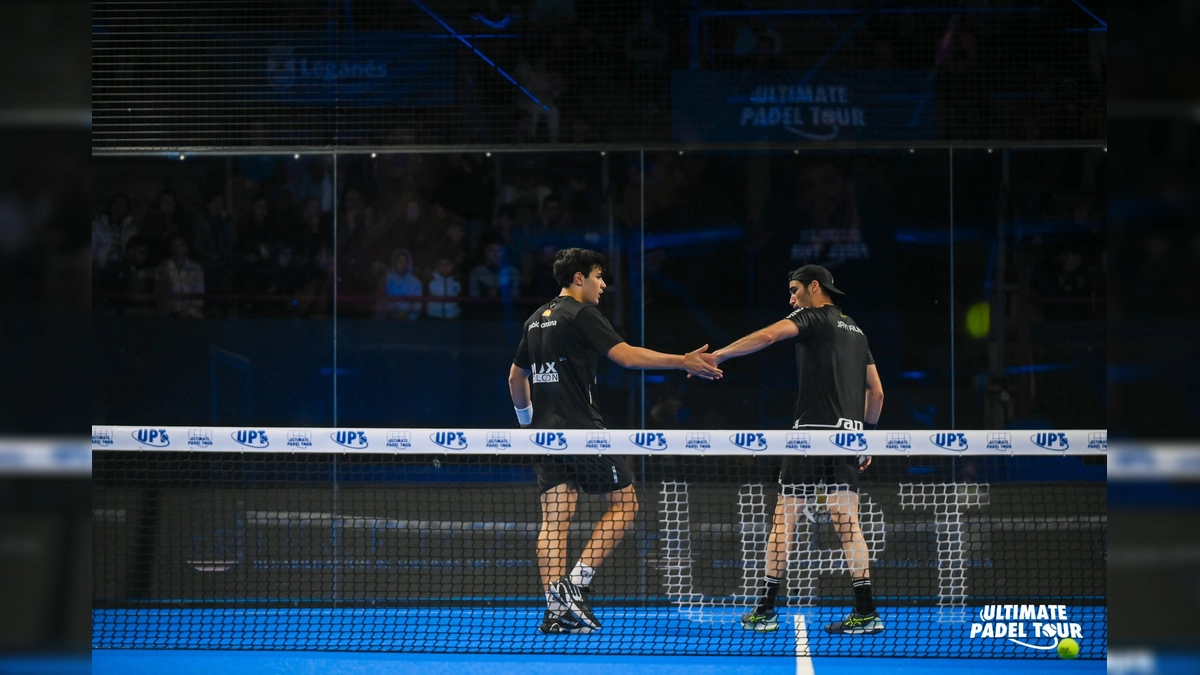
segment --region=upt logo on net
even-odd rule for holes
[[[466,449],[468,446],[468,442],[464,432],[447,430],[436,432],[430,435],[430,440],[437,445],[448,449],[457,450]]]
[[[849,450],[868,450],[868,443],[864,434],[855,432],[845,432],[831,435],[830,440],[833,444],[841,448]]]
[[[336,443],[344,447],[355,449],[360,449],[368,447],[369,443],[365,431],[359,430],[341,430],[331,433],[331,439]]]
[[[258,448],[268,447],[270,444],[267,434],[265,430],[245,429],[240,429],[233,432],[231,436],[235,442],[247,447]]]
[[[756,451],[766,450],[769,446],[764,433],[760,432],[742,432],[731,435],[729,440],[736,446],[747,450]]]
[[[1084,637],[1081,624],[1071,621],[1066,605],[986,605],[979,610],[978,621],[972,623],[969,637],[974,640],[1005,638],[1014,643],[1035,650],[1054,650],[1061,639],[1070,638],[1080,641]]]
[[[1045,449],[1065,451],[1069,449],[1069,442],[1066,434],[1061,432],[1041,432],[1030,436],[1034,444]]]
[[[530,440],[537,446],[553,450],[562,450],[567,449],[568,443],[565,434],[560,432],[538,432],[530,436]]]
[[[941,448],[949,450],[962,452],[967,450],[969,446],[965,433],[953,432],[944,432],[931,435],[930,439],[933,444]]]
[[[642,448],[654,451],[659,451],[666,450],[668,445],[664,434],[659,432],[643,432],[630,435],[631,442]]]
[[[132,437],[139,443],[153,447],[166,447],[170,445],[170,440],[166,429],[143,428],[132,431]]]

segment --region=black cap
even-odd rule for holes
[[[814,280],[818,281],[821,286],[826,292],[843,296],[846,294],[835,287],[833,278],[830,272],[822,266],[809,264],[792,271],[789,275],[789,280],[798,281],[802,283],[807,284]]]

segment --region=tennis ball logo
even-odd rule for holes
[[[1065,638],[1058,643],[1057,652],[1060,658],[1067,659],[1074,659],[1079,655],[1080,647],[1076,640],[1069,638]]]

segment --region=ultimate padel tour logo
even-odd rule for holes
[[[611,446],[610,435],[606,432],[589,432],[586,437],[585,448],[591,450],[611,450]]]
[[[968,449],[968,441],[965,434],[957,432],[944,432],[931,435],[930,439],[932,443],[941,448],[949,450],[962,452]]]
[[[1052,450],[1064,451],[1069,449],[1069,442],[1066,434],[1059,432],[1044,432],[1042,433],[1037,433],[1031,436],[1033,443],[1042,448]]]
[[[843,449],[860,451],[868,449],[868,444],[864,433],[860,433],[847,432],[834,434],[829,437],[831,442],[835,445]]]
[[[166,447],[170,445],[170,441],[166,429],[143,428],[133,431],[131,435],[138,443],[153,447]]]
[[[392,431],[387,433],[386,447],[390,449],[405,450],[412,448],[411,437],[411,433],[406,431]]]
[[[111,428],[94,428],[92,435],[92,445],[99,447],[110,447],[114,445],[113,433]]]
[[[810,433],[787,433],[785,443],[785,449],[801,452],[807,452],[812,449]]]
[[[641,432],[630,435],[630,441],[639,447],[654,451],[666,450],[668,446],[666,441],[665,434],[658,432]]]
[[[546,449],[557,450],[562,450],[567,449],[568,445],[565,434],[558,432],[541,432],[530,435],[530,440],[535,444]]]
[[[455,450],[461,450],[468,448],[468,442],[464,432],[460,431],[442,431],[430,434],[430,440],[440,447]]]
[[[743,432],[734,434],[730,437],[730,441],[736,446],[747,450],[756,451],[767,450],[768,444],[764,434],[760,432]]]
[[[1011,434],[1006,432],[993,432],[987,434],[987,450],[1005,452],[1010,452],[1013,450]]]
[[[904,432],[890,432],[886,434],[885,449],[891,451],[908,452],[912,451],[911,434]]]
[[[207,449],[213,447],[212,432],[208,429],[197,428],[195,429],[189,429],[187,443],[188,447],[193,448]]]
[[[287,447],[301,449],[311,449],[313,445],[311,432],[307,430],[289,430],[287,438]]]
[[[979,610],[978,621],[972,623],[969,637],[976,640],[1003,638],[1027,648],[1038,650],[1055,650],[1061,639],[1070,638],[1080,641],[1084,638],[1081,625],[1071,621],[1066,605],[986,605]]]
[[[232,432],[231,436],[235,442],[247,447],[258,448],[268,447],[270,444],[265,430],[245,429],[240,429]]]
[[[1107,451],[1108,447],[1107,442],[1107,431],[1103,431],[1099,432],[1089,432],[1088,449],[1091,450]]]
[[[369,443],[365,431],[359,430],[339,430],[330,434],[332,440],[341,446],[353,449],[362,449],[368,447]]]
[[[690,432],[686,434],[685,445],[685,449],[703,451],[712,449],[711,442],[711,437],[709,433],[705,432]]]
[[[512,448],[510,434],[507,432],[488,432],[485,444],[486,449],[499,450],[507,450]]]

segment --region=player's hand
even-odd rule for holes
[[[689,375],[711,380],[720,379],[723,373],[717,366],[717,359],[712,353],[706,353],[709,345],[705,344],[700,348],[684,355],[684,368]]]
[[[858,470],[860,474],[865,471],[871,465],[872,461],[872,457],[868,455],[869,456],[859,456],[859,466]]]

